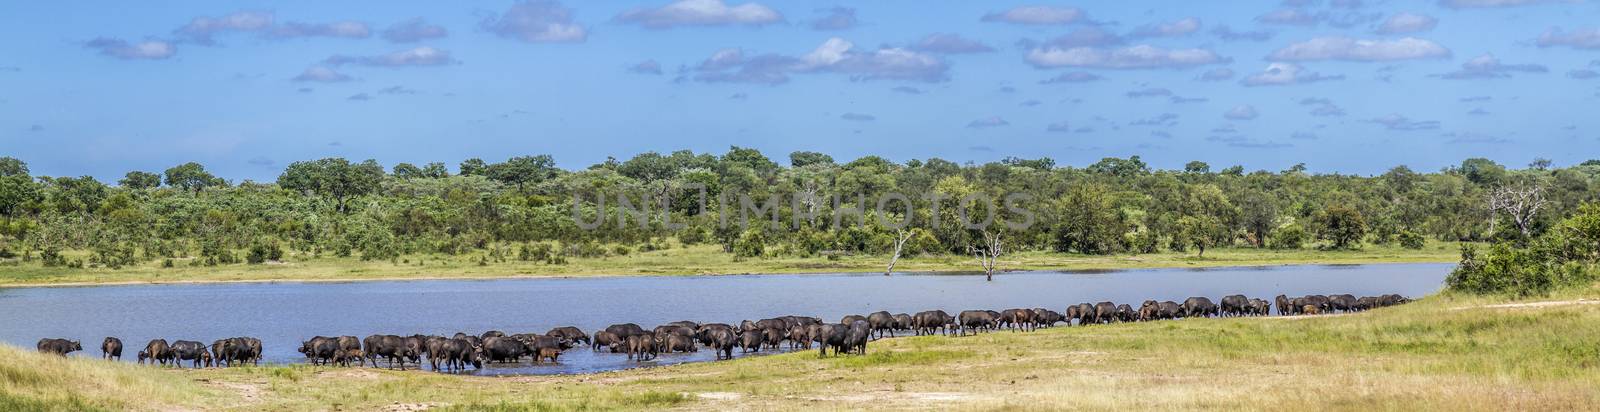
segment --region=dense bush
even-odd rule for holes
[[[1560,223],[1556,229],[1539,238],[1521,242],[1499,242],[1482,251],[1472,246],[1463,246],[1461,262],[1445,280],[1450,290],[1482,294],[1509,294],[1519,296],[1540,296],[1558,288],[1589,285],[1600,278],[1600,204],[1587,204],[1581,207],[1578,214]]]
[[[1419,250],[1423,248],[1426,242],[1423,236],[1414,232],[1408,231],[1403,231],[1397,235],[1398,243],[1404,248],[1408,249]]]

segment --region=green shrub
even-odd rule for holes
[[[1268,246],[1273,249],[1288,250],[1293,250],[1302,248],[1307,236],[1306,232],[1299,225],[1290,225],[1274,229],[1268,236]]]
[[[1421,235],[1406,229],[1398,234],[1398,242],[1403,248],[1415,250],[1421,250],[1425,245],[1425,238]]]

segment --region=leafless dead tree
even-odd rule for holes
[[[886,269],[885,276],[889,276],[894,268],[902,253],[904,245],[912,236],[912,231],[902,229],[897,231],[893,246],[893,253]]]
[[[1514,187],[1508,186],[1502,186],[1493,190],[1488,196],[1490,211],[1498,213],[1504,213],[1510,217],[1512,221],[1525,237],[1530,235],[1531,226],[1538,213],[1545,205],[1547,201],[1544,195],[1544,188],[1535,183],[1531,185]]]
[[[969,252],[973,254],[979,264],[983,269],[986,275],[986,281],[992,281],[993,275],[996,268],[998,258],[1003,254],[1002,243],[1002,238],[1001,234],[991,234],[986,231],[982,233],[983,237],[983,243],[978,247],[968,246]]]

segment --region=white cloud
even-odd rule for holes
[[[974,120],[967,125],[968,128],[989,128],[1005,126],[1009,125],[1009,122],[998,116],[991,116],[985,118]]]
[[[1263,23],[1270,24],[1300,26],[1311,26],[1319,24],[1326,16],[1325,15],[1313,14],[1301,9],[1294,8],[1276,10],[1256,17],[1256,21]]]
[[[1550,0],[1439,0],[1441,6],[1452,8],[1481,8],[1508,7],[1530,5],[1551,2]]]
[[[312,23],[288,22],[273,28],[268,32],[270,36],[277,38],[326,37],[359,39],[371,36],[371,29],[364,23],[352,21],[345,21],[332,23]]]
[[[1048,124],[1046,128],[1046,132],[1064,133],[1068,133],[1073,130],[1068,121],[1057,122]]]
[[[1549,29],[1540,35],[1536,42],[1539,47],[1545,47],[1564,46],[1579,49],[1600,49],[1600,28],[1582,28],[1571,31],[1565,31],[1559,27]]]
[[[418,17],[401,22],[391,26],[383,31],[382,36],[385,40],[395,43],[409,43],[438,38],[442,38],[448,36],[448,30],[441,26],[427,24],[422,18]]]
[[[1074,72],[1067,72],[1039,82],[1041,84],[1077,83],[1083,83],[1096,81],[1104,79],[1101,76],[1086,72],[1078,71]]]
[[[1547,67],[1535,64],[1514,64],[1510,65],[1504,64],[1497,58],[1491,54],[1486,53],[1465,62],[1460,70],[1434,76],[1442,78],[1456,80],[1509,78],[1513,72],[1536,73],[1545,73],[1549,71]]]
[[[100,54],[126,60],[155,60],[166,59],[175,55],[176,49],[171,43],[157,40],[148,40],[135,43],[131,43],[124,40],[113,38],[97,38],[83,44],[85,47],[99,51]]]
[[[175,30],[173,33],[193,43],[208,45],[215,44],[214,36],[221,33],[232,32],[253,32],[266,30],[272,26],[275,18],[271,12],[249,11],[241,11],[218,17],[208,17],[204,16],[193,18],[188,24]]]
[[[664,29],[683,26],[709,26],[740,25],[759,26],[783,21],[783,15],[768,7],[754,2],[730,6],[721,0],[679,0],[658,8],[639,8],[623,12],[615,17],[618,22],[634,24],[653,29]]]
[[[1416,59],[1431,59],[1448,58],[1451,54],[1450,50],[1432,41],[1410,37],[1391,40],[1369,40],[1344,37],[1318,37],[1305,41],[1291,44],[1275,51],[1268,56],[1268,60],[1281,61],[1308,61],[1331,60],[1371,62]]]
[[[873,121],[876,120],[876,117],[868,114],[857,113],[853,112],[848,112],[841,115],[840,118],[844,120],[863,122]]]
[[[1343,80],[1343,75],[1326,76],[1319,73],[1310,72],[1300,65],[1292,63],[1275,62],[1270,64],[1263,72],[1252,75],[1242,79],[1240,83],[1246,86],[1264,86],[1301,84],[1329,80]]]
[[[663,74],[660,64],[655,59],[648,59],[646,60],[631,66],[627,70],[632,73],[641,74],[659,75]]]
[[[1232,69],[1224,67],[1225,68],[1218,68],[1207,71],[1198,77],[1199,80],[1208,81],[1219,81],[1232,79],[1236,74]]]
[[[858,23],[856,16],[856,9],[845,7],[835,7],[828,10],[828,15],[811,23],[811,29],[822,31],[843,30],[855,27]]]
[[[386,67],[429,66],[445,65],[455,63],[448,51],[426,46],[414,48],[376,56],[359,56],[335,55],[325,59],[324,63],[334,66],[338,66],[350,64],[356,65]]]
[[[1154,97],[1162,97],[1171,96],[1174,94],[1171,90],[1164,88],[1145,88],[1127,92],[1124,96],[1131,98]]]
[[[1211,30],[1210,33],[1222,40],[1227,41],[1266,41],[1273,37],[1274,33],[1267,31],[1235,31],[1225,25],[1219,26]]]
[[[1400,12],[1391,16],[1379,26],[1376,32],[1382,34],[1396,34],[1413,33],[1433,30],[1437,24],[1437,19],[1430,16],[1405,12]]]
[[[947,33],[934,33],[924,37],[916,43],[910,46],[912,50],[935,53],[953,54],[980,53],[993,52],[993,48],[978,41],[967,39],[955,34]]]
[[[174,34],[181,40],[202,45],[216,45],[216,35],[237,32],[245,32],[258,33],[270,38],[281,39],[309,37],[362,38],[370,37],[371,29],[367,24],[356,21],[343,21],[327,23],[284,22],[280,24],[276,22],[273,12],[255,11],[240,11],[217,17],[202,16],[194,18],[187,24],[175,30]]]
[[[1259,115],[1256,109],[1250,105],[1238,105],[1223,114],[1224,118],[1232,120],[1251,120],[1257,118]]]
[[[858,51],[851,42],[838,38],[831,38],[808,54],[797,56],[770,54],[746,57],[740,49],[726,49],[719,51],[698,66],[696,80],[707,82],[725,82],[775,84],[787,82],[791,74],[810,73],[835,73],[847,75],[853,80],[899,80],[937,82],[947,79],[948,65],[937,56],[901,48],[884,48],[868,51]]]
[[[306,69],[299,75],[290,80],[298,82],[345,82],[353,79],[349,76],[339,73],[333,69],[321,66],[313,66]]]
[[[1440,122],[1436,121],[1414,121],[1404,116],[1394,113],[1376,118],[1370,120],[1370,122],[1385,126],[1388,130],[1403,131],[1430,130],[1434,130],[1440,128]]]
[[[991,22],[1000,22],[1016,24],[1041,25],[1055,25],[1079,23],[1087,23],[1087,14],[1081,9],[1073,7],[1043,6],[1021,6],[1001,12],[989,13],[982,17],[980,21]]]
[[[1588,69],[1577,69],[1566,72],[1567,77],[1574,79],[1591,79],[1600,77],[1600,72]]]
[[[1163,22],[1146,25],[1135,29],[1130,35],[1132,37],[1173,37],[1184,36],[1198,31],[1202,27],[1202,23],[1198,18],[1191,17],[1169,22]]]
[[[1321,117],[1342,116],[1346,114],[1345,110],[1335,104],[1331,100],[1324,98],[1308,98],[1300,100],[1299,104],[1305,106],[1313,106],[1310,115]]]
[[[503,14],[486,19],[479,25],[487,31],[503,37],[530,43],[580,43],[586,41],[588,32],[584,26],[574,23],[572,10],[553,0],[531,0],[515,4]]]
[[[1110,49],[1106,48],[1086,47],[1066,48],[1052,47],[1036,48],[1030,51],[1026,57],[1026,61],[1038,68],[1076,67],[1110,69],[1188,68],[1204,65],[1226,63],[1231,59],[1222,57],[1209,50],[1197,48],[1179,49],[1169,49],[1148,45],[1138,45],[1130,47]]]

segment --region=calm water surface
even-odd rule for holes
[[[786,315],[817,316],[834,323],[844,315],[886,310],[896,314],[941,309],[953,314],[961,310],[1047,307],[1061,312],[1068,303],[1110,301],[1135,305],[1146,299],[1181,301],[1190,296],[1220,297],[1238,293],[1268,299],[1279,294],[1295,295],[1348,293],[1361,296],[1395,293],[1416,297],[1438,291],[1452,264],[1385,264],[1375,265],[1128,270],[1083,272],[1030,272],[998,274],[992,283],[977,275],[923,274],[838,274],[471,280],[387,281],[340,283],[255,283],[0,289],[0,341],[31,349],[42,336],[81,340],[86,350],[73,355],[96,357],[105,335],[122,338],[128,362],[151,339],[210,341],[231,336],[253,336],[263,340],[265,362],[277,363],[302,362],[298,342],[315,335],[428,334],[480,333],[487,330],[542,333],[556,326],[576,326],[588,333],[612,324],[632,322],[648,328],[676,320],[730,323]],[[559,365],[490,365],[480,374],[535,374],[580,373],[713,359],[711,352],[663,355],[653,362],[633,363],[621,355],[576,348],[563,354]]]

